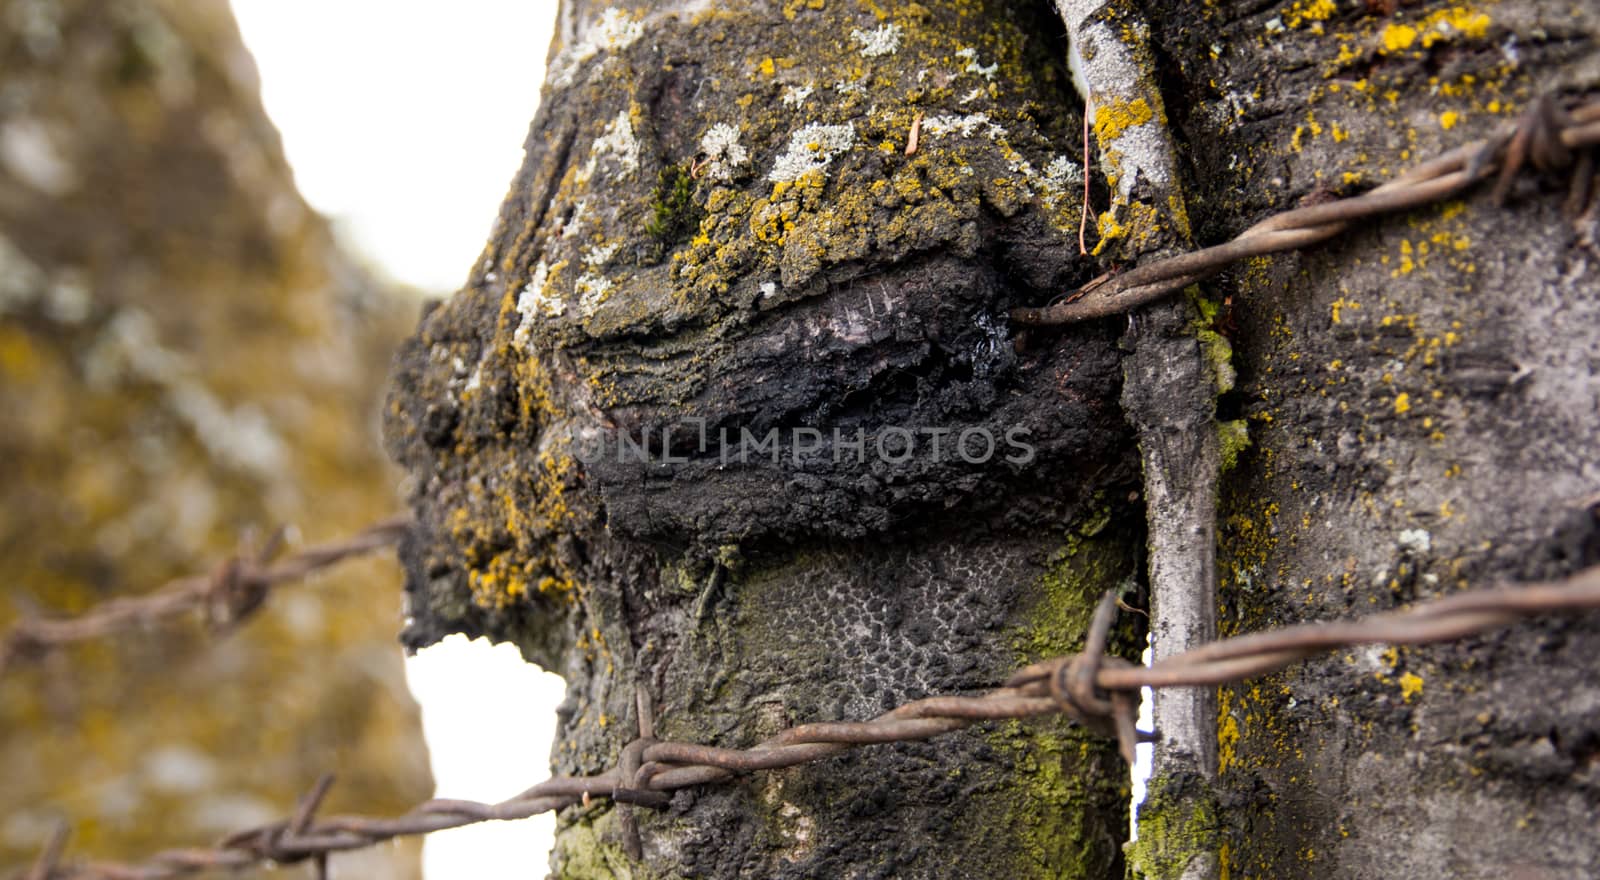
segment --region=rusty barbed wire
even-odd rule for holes
[[[314,817],[333,780],[325,776],[298,805],[292,818],[232,834],[210,848],[175,849],[159,853],[139,864],[97,862],[62,866],[60,843],[53,843],[29,875],[29,880],[156,880],[253,865],[310,863],[319,879],[326,876],[327,857],[394,839],[496,820],[515,820],[607,797],[619,805],[624,847],[637,858],[641,851],[634,807],[665,808],[673,790],[729,780],[739,774],[808,764],[866,745],[929,739],[982,721],[1062,714],[1088,728],[1117,738],[1123,757],[1132,762],[1134,745],[1156,737],[1135,727],[1136,695],[1141,687],[1215,686],[1278,671],[1315,654],[1361,644],[1422,644],[1462,638],[1538,614],[1567,610],[1600,609],[1600,565],[1563,580],[1470,591],[1348,621],[1313,622],[1223,639],[1143,667],[1104,653],[1117,610],[1115,595],[1109,592],[1097,606],[1086,634],[1084,651],[1036,663],[1019,670],[1000,687],[978,696],[937,696],[910,702],[868,721],[841,721],[800,724],[746,749],[656,740],[654,708],[643,687],[636,690],[638,737],[623,748],[616,767],[590,777],[553,777],[497,804],[453,799],[432,799],[397,817],[337,816],[319,820]]]
[[[350,559],[367,555],[396,543],[411,527],[409,516],[396,516],[371,526],[346,539],[309,547],[274,563],[285,542],[281,529],[256,550],[246,550],[222,562],[212,573],[174,579],[148,595],[109,600],[80,616],[68,618],[25,617],[0,639],[0,678],[4,677],[9,664],[20,659],[32,659],[69,644],[96,639],[131,630],[146,629],[198,609],[212,628],[232,629],[260,609],[273,589]]]
[[[1504,202],[1516,174],[1529,165],[1546,171],[1577,165],[1565,206],[1575,216],[1593,193],[1594,158],[1586,149],[1600,144],[1600,98],[1563,110],[1549,94],[1536,99],[1524,114],[1492,135],[1452,149],[1363,194],[1288,210],[1257,223],[1226,243],[1166,258],[1118,274],[1106,273],[1077,289],[1058,304],[1011,310],[1011,319],[1021,325],[1062,325],[1120,314],[1211,276],[1239,260],[1307,247],[1341,235],[1356,221],[1407,210],[1448,199],[1493,176],[1498,178],[1492,195],[1496,203]]]

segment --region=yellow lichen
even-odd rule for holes
[[[1381,35],[1384,49],[1390,52],[1400,51],[1408,48],[1416,41],[1417,31],[1415,27],[1402,23],[1392,23],[1385,27]]]
[[[1332,0],[1297,0],[1281,15],[1285,23],[1289,28],[1298,28],[1307,22],[1322,22],[1332,17],[1337,11],[1337,4]]]
[[[1154,117],[1154,112],[1149,103],[1142,97],[1129,101],[1119,98],[1113,99],[1095,108],[1094,126],[1099,143],[1108,146],[1129,129],[1150,122]]]
[[[1462,6],[1453,6],[1430,14],[1414,24],[1397,22],[1386,25],[1380,35],[1382,53],[1394,53],[1404,51],[1420,44],[1420,48],[1427,49],[1438,43],[1459,37],[1476,40],[1486,36],[1491,20],[1487,14]]]
[[[1403,701],[1409,704],[1423,688],[1423,678],[1413,673],[1407,672],[1398,677],[1398,681]]]
[[[1236,750],[1240,737],[1240,730],[1237,722],[1231,713],[1225,711],[1221,713],[1221,722],[1219,726],[1218,738],[1219,752],[1218,750],[1219,772],[1225,772],[1235,765]]]

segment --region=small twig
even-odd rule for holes
[[[1079,239],[1080,255],[1087,256],[1089,251],[1086,245],[1086,233],[1090,208],[1090,146],[1089,139],[1091,108],[1090,103],[1086,100],[1083,113],[1082,130],[1082,163],[1083,193],[1080,217]]]

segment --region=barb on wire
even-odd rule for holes
[[[936,696],[908,703],[868,721],[807,723],[793,727],[745,749],[656,741],[654,708],[641,687],[636,693],[639,737],[624,748],[617,766],[595,776],[550,778],[499,804],[435,798],[396,818],[349,816],[312,819],[331,779],[327,777],[302,801],[293,818],[234,834],[211,849],[179,849],[160,853],[141,864],[88,863],[51,870],[43,880],[156,880],[261,863],[292,863],[368,847],[399,836],[416,835],[493,820],[515,820],[605,797],[625,806],[665,807],[671,790],[726,780],[743,773],[809,764],[860,746],[932,738],[982,721],[1059,714],[1118,739],[1123,756],[1131,760],[1135,743],[1155,737],[1133,726],[1140,687],[1215,686],[1280,670],[1317,653],[1362,644],[1421,644],[1461,638],[1541,613],[1600,608],[1600,569],[1597,565],[1564,581],[1511,586],[1461,593],[1403,609],[1346,621],[1309,623],[1217,641],[1144,667],[1103,653],[1116,611],[1115,595],[1107,593],[1095,611],[1082,653],[1054,658],[1022,668],[1000,687],[980,696]],[[637,818],[623,819],[624,844],[635,858],[640,851]]]
[[[1102,276],[1068,295],[1062,303],[1041,307],[1012,309],[1011,320],[1024,325],[1061,325],[1123,313],[1211,276],[1239,260],[1311,246],[1342,234],[1357,221],[1449,199],[1499,172],[1493,198],[1503,203],[1515,175],[1529,164],[1541,169],[1567,168],[1578,154],[1578,172],[1569,203],[1590,185],[1585,172],[1593,163],[1586,149],[1600,144],[1600,99],[1592,99],[1570,110],[1562,110],[1549,95],[1540,98],[1518,119],[1488,138],[1467,143],[1417,166],[1364,194],[1289,210],[1254,224],[1229,242],[1153,262],[1113,276]]]
[[[220,564],[212,573],[175,579],[148,595],[107,601],[81,616],[70,618],[25,617],[0,638],[0,678],[11,662],[38,657],[63,646],[137,629],[146,629],[198,609],[213,628],[232,629],[260,609],[273,589],[350,559],[367,555],[396,543],[410,528],[410,517],[401,516],[385,520],[343,540],[307,548],[280,561],[273,562],[284,544],[282,532],[275,533],[259,551],[244,551]]]
[[[60,821],[55,827],[39,855],[25,876],[25,880],[50,880],[57,867],[64,852],[66,843],[70,833],[70,826],[64,821]]]

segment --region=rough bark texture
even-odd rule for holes
[[[1078,111],[1051,7],[995,3],[797,3],[715,8],[565,6],[544,100],[494,237],[466,288],[428,315],[401,357],[387,428],[393,453],[412,471],[422,535],[405,550],[414,645],[457,630],[508,639],[570,683],[554,764],[563,772],[603,771],[634,734],[634,687],[654,695],[663,737],[745,746],[789,722],[866,718],[909,698],[990,687],[1019,662],[1073,647],[1101,590],[1135,584],[1142,525],[1136,499],[1137,455],[1117,404],[1121,381],[1116,327],[1084,328],[1020,351],[1005,328],[1005,311],[1085,281],[1093,267],[1076,253]],[[1128,776],[1110,746],[1057,723],[992,724],[926,744],[874,748],[828,762],[678,795],[670,809],[643,821],[644,863],[629,863],[616,843],[613,810],[603,802],[564,814],[554,861],[558,877],[1103,877],[1120,872]],[[739,454],[743,431],[759,438],[776,429],[781,454]],[[1020,428],[1033,456],[1010,455],[1007,433]],[[648,463],[624,444],[648,437]],[[920,433],[909,457],[897,428]]]
[[[790,720],[865,716],[902,698],[989,682],[1016,654],[1069,645],[1092,593],[1132,571],[1140,519],[1122,503],[1136,458],[1117,402],[1129,407],[1146,459],[1170,481],[1213,454],[1231,469],[1219,498],[1222,633],[1371,611],[1498,578],[1554,577],[1596,559],[1597,305],[1593,227],[1575,234],[1550,182],[1526,181],[1503,210],[1479,197],[1373,224],[1311,254],[1251,262],[1198,290],[1199,328],[1165,305],[1136,318],[1126,365],[1113,341],[1128,319],[1013,341],[1000,315],[1096,273],[1067,244],[1078,203],[1049,145],[1075,144],[1077,100],[1054,69],[1056,26],[1013,3],[858,8],[812,1],[729,13],[706,8],[609,12],[568,5],[545,104],[495,237],[469,287],[429,316],[403,358],[389,429],[428,531],[408,551],[414,644],[458,630],[512,639],[573,682],[557,766],[599,771],[631,735],[631,686],[642,681],[663,705],[665,735],[741,745]],[[1220,694],[1215,747],[1195,741],[1190,770],[1157,779],[1135,868],[1147,876],[1573,876],[1597,872],[1596,688],[1587,670],[1600,640],[1592,620],[1546,620],[1441,648],[1347,652]],[[1595,85],[1597,12],[1573,4],[1296,3],[1144,3],[1148,33],[1120,7],[1062,3],[1070,21],[1143,45],[1135,72],[1159,82],[1170,116],[1133,99],[1097,106],[1094,121],[1113,207],[1097,223],[1102,255],[1132,262],[1191,234],[1209,244],[1307,196],[1355,189],[1497,124],[1543,89]],[[985,873],[1105,876],[1119,830],[1078,810],[1111,801],[1122,777],[1097,749],[1063,761],[1053,738],[1005,730],[886,750],[681,796],[644,829],[649,868],[622,859],[603,804],[567,815],[555,865],[560,876],[977,876]],[[826,454],[725,467],[720,430],[1000,426],[1030,425],[1041,454],[1028,464],[838,463]],[[1120,381],[1225,384],[1231,334],[1242,384],[1214,403],[1221,418],[1247,417],[1252,437],[1215,427],[1206,395],[1119,387]],[[1171,127],[1180,180],[1161,180],[1117,139],[1146,124]],[[1150,496],[1150,529],[1205,527],[1205,506],[1174,484]],[[1193,570],[1204,535],[1152,535]],[[652,437],[650,465],[604,452],[641,433]],[[902,150],[919,110],[925,113],[917,155]],[[1183,370],[1161,371],[1162,351],[1181,355]]]
[[[376,390],[403,320],[384,291],[338,250],[326,224],[301,201],[259,101],[256,74],[224,2],[84,2],[0,1],[0,411],[0,585],[0,630],[24,613],[68,614],[205,569],[236,550],[243,530],[293,524],[310,540],[344,535],[393,510],[392,475],[378,450]],[[71,820],[73,854],[132,859],[161,847],[202,844],[244,824],[276,819],[325,771],[340,772],[332,809],[397,810],[429,794],[431,785],[415,707],[407,693],[393,635],[399,617],[392,569],[364,563],[278,594],[258,618],[227,639],[203,636],[196,627],[126,636],[55,655],[43,665],[14,665],[0,686],[0,875],[31,861],[59,819]],[[342,859],[348,869],[369,876],[416,876],[417,847],[408,844]]]
[[[1600,434],[1600,281],[1591,223],[1580,232],[1559,211],[1565,180],[1528,178],[1501,209],[1483,195],[1369,224],[1327,247],[1241,266],[1207,288],[1216,301],[1231,296],[1241,393],[1222,402],[1248,416],[1254,445],[1227,478],[1221,501],[1221,625],[1225,633],[1370,612],[1492,581],[1560,576],[1598,558],[1594,502],[1600,478],[1594,453]],[[1225,870],[1232,877],[1571,877],[1600,872],[1599,688],[1592,672],[1600,635],[1593,617],[1544,620],[1426,650],[1352,650],[1222,693],[1218,728]],[[1316,191],[1346,192],[1494,128],[1545,88],[1595,86],[1600,15],[1592,3],[1370,4],[1224,2],[1204,7],[1159,3],[1152,13],[1198,237],[1209,244]]]
[[[1231,388],[1234,377],[1228,343],[1201,319],[1200,301],[1175,297],[1128,315],[1121,405],[1139,440],[1148,534],[1148,611],[1152,660],[1158,662],[1216,638],[1215,528],[1223,432],[1236,433],[1242,426],[1216,424],[1216,397]],[[1126,261],[1156,259],[1193,246],[1186,195],[1163,93],[1160,57],[1141,3],[1059,0],[1058,8],[1067,27],[1076,84],[1088,100],[1101,166],[1114,198],[1099,217],[1096,253]],[[1214,688],[1169,688],[1153,694],[1152,716],[1160,736],[1155,744],[1137,845],[1130,850],[1130,876],[1212,880],[1221,872],[1213,823],[1216,764]]]

